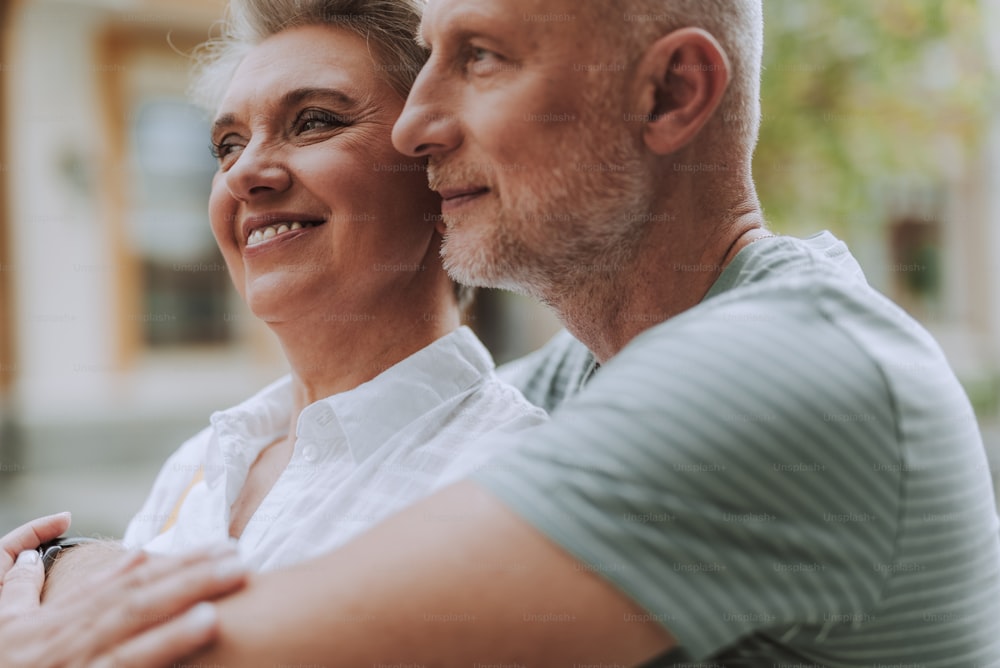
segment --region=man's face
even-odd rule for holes
[[[625,99],[630,63],[600,47],[595,21],[572,0],[429,0],[420,34],[433,51],[415,84],[392,138],[401,153],[429,156],[429,184],[442,195],[445,238],[443,254],[449,273],[466,284],[510,288],[551,300],[560,289],[620,269],[636,249],[651,201],[651,187],[641,148],[641,124],[628,122]]]

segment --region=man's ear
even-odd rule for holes
[[[718,108],[728,84],[730,75],[729,61],[722,47],[712,35],[700,28],[683,28],[665,35],[648,48],[636,72],[639,89],[638,99],[644,124],[644,142],[655,154],[666,155],[680,150],[706,125]]]

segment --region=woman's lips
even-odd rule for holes
[[[244,256],[251,257],[264,253],[284,243],[301,237],[317,227],[323,225],[322,221],[294,221],[273,224],[258,228],[251,232],[244,250]]]
[[[299,230],[317,226],[320,223],[313,221],[308,221],[304,222],[296,221],[288,223],[282,222],[255,229],[249,236],[247,243],[247,247],[254,247],[264,244],[277,237]]]

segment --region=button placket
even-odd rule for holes
[[[313,443],[309,442],[302,447],[302,459],[307,463],[312,464],[316,463],[320,455],[318,446]]]
[[[331,451],[332,432],[339,432],[339,424],[332,409],[324,403],[317,403],[307,408],[301,415],[297,432],[297,441],[291,465],[307,470],[303,472],[307,475],[317,472],[319,464],[329,458]]]

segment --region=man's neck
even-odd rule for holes
[[[771,235],[764,227],[759,208],[738,214],[725,227],[717,227],[714,237],[706,237],[704,232],[709,226],[689,226],[686,230],[664,225],[652,230],[632,263],[609,280],[607,276],[584,285],[572,286],[561,295],[548,300],[567,329],[593,352],[599,362],[605,363],[641,332],[697,305],[709,291],[724,269],[741,250],[755,241]]]

